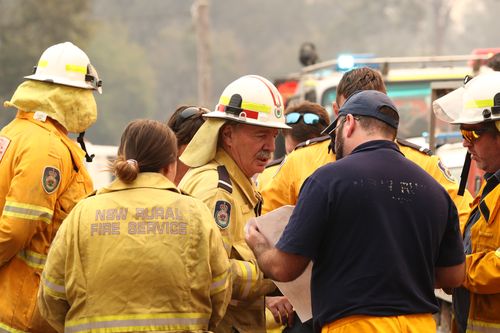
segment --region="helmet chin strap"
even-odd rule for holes
[[[95,154],[89,155],[86,149],[84,138],[85,131],[78,134],[77,141],[80,145],[83,150],[84,149],[86,162],[92,162],[92,161],[95,156]]]
[[[470,168],[471,160],[471,154],[467,151],[465,159],[464,164],[460,178],[460,182],[458,191],[458,195],[463,196],[467,182],[467,180]]]

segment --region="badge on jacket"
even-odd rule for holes
[[[214,217],[217,224],[220,228],[224,229],[228,227],[230,220],[231,204],[226,201],[220,200],[216,202],[215,206]]]
[[[44,190],[47,194],[51,194],[55,192],[60,184],[61,176],[60,172],[57,168],[53,167],[48,167],[48,166],[44,168],[42,179],[42,186]]]
[[[0,161],[2,160],[3,156],[7,149],[10,143],[10,141],[7,137],[1,136],[0,137]]]
[[[443,164],[441,160],[439,160],[438,165],[439,168],[442,173],[445,177],[447,179],[452,182],[456,182],[455,178],[453,176],[447,167]]]

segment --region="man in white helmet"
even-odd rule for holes
[[[203,115],[206,119],[179,159],[191,168],[178,185],[181,189],[205,202],[213,213],[214,218],[223,237],[225,247],[231,262],[233,286],[232,300],[224,318],[215,332],[265,332],[264,296],[276,288],[271,280],[264,278],[256,263],[254,255],[244,240],[244,227],[249,218],[260,215],[262,200],[256,189],[251,177],[263,171],[266,165],[270,160],[275,149],[274,141],[280,129],[289,129],[284,120],[282,98],[274,85],[265,78],[255,75],[246,75],[232,82],[224,90],[214,111]]]
[[[500,142],[500,72],[483,73],[470,80],[466,78],[464,86],[436,100],[433,104],[434,111],[438,117],[453,124],[459,124],[464,139],[463,144],[468,152],[464,169],[468,169],[470,159],[474,160],[479,168],[485,171],[484,180],[478,195],[473,202],[471,212],[465,226],[461,226],[466,257],[466,277],[462,286],[453,291],[454,326],[452,332],[500,332]]]
[[[40,316],[36,303],[37,292],[48,249],[61,223],[76,203],[93,189],[92,182],[84,166],[83,158],[87,154],[67,136],[68,132],[81,133],[81,140],[83,144],[83,132],[96,121],[97,109],[93,91],[101,89],[101,83],[86,54],[70,42],[53,45],[44,51],[32,75],[26,77],[26,81],[19,85],[10,101],[3,103],[7,107],[17,108],[17,117],[0,131],[0,332],[51,332],[55,331]]]

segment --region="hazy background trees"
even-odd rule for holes
[[[96,97],[99,110],[99,121],[88,131],[87,138],[97,144],[116,144],[125,124],[135,118],[144,117],[166,120],[179,104],[198,104],[196,32],[191,13],[192,0],[70,0],[0,0],[0,101],[8,100],[24,76],[30,74],[42,51],[50,45],[64,41],[72,41],[86,51],[104,81],[104,93]],[[303,41],[314,42],[323,61],[344,52],[369,53],[387,56],[450,54],[469,54],[474,47],[500,47],[499,21],[494,14],[500,11],[500,2],[496,0],[348,0],[256,0],[248,1],[210,0],[209,5],[213,91],[211,101],[207,107],[213,108],[219,93],[228,82],[244,74],[254,73],[273,79],[299,70],[298,49]],[[2,109],[0,113],[0,127],[14,117],[14,110]]]

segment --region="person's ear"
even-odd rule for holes
[[[353,134],[355,130],[357,125],[355,119],[351,114],[347,114],[346,117],[346,122],[344,125],[346,128],[346,136],[349,137]]]
[[[332,104],[333,114],[337,117],[339,112],[339,108],[340,109],[337,103],[334,101]]]
[[[234,127],[230,125],[226,124],[221,129],[221,136],[223,143],[226,147],[231,147],[233,135]]]

